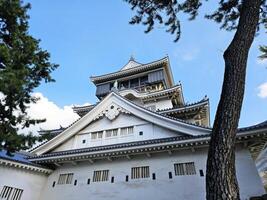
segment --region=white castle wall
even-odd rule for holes
[[[89,162],[81,162],[76,165],[64,165],[56,170],[49,177],[46,185],[43,191],[41,200],[72,200],[76,199],[111,200],[135,200],[139,199],[168,200],[172,200],[176,199],[183,200],[205,200],[205,177],[201,177],[199,173],[201,169],[205,172],[207,149],[198,149],[194,152],[187,150],[179,151],[169,156],[167,153],[153,154],[151,158],[143,156],[134,157],[130,160],[125,159],[121,159],[110,161],[97,161],[91,165]],[[247,200],[252,196],[264,194],[264,190],[253,161],[249,155],[248,150],[241,148],[237,148],[236,159],[237,176],[240,188],[241,200]],[[182,163],[184,162],[195,162],[197,174],[188,176],[174,176],[173,163]],[[139,166],[150,166],[150,178],[133,180],[131,178],[131,168]],[[58,185],[52,187],[53,182],[58,180],[60,173],[74,173],[74,180],[77,180],[77,185],[72,184],[68,185]],[[93,174],[93,170],[106,170],[110,170],[109,181],[105,182],[92,182]],[[174,178],[169,180],[168,172],[172,172]],[[152,180],[151,174],[156,172],[156,180]],[[124,181],[127,174],[129,177],[129,182]],[[109,182],[112,176],[114,176],[114,183]],[[91,182],[88,186],[87,179],[91,178]]]
[[[23,189],[21,200],[38,200],[40,197],[41,192],[43,191],[43,187],[46,185],[47,177],[46,175],[28,170],[11,167],[4,166],[0,165],[0,192],[4,186],[14,187],[16,188]]]

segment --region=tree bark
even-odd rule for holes
[[[212,132],[207,161],[206,184],[206,200],[239,200],[240,198],[235,166],[235,145],[236,135],[244,94],[245,87],[246,69],[249,50],[254,39],[259,19],[259,15],[261,0],[243,0],[237,30],[232,41],[224,53],[225,69],[224,78],[220,100],[217,110]]]

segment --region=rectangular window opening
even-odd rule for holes
[[[150,177],[149,166],[144,166],[140,167],[133,167],[131,170],[131,179],[135,179],[148,178]]]
[[[4,200],[20,200],[23,192],[23,190],[21,189],[8,186],[4,186],[0,194],[0,198]]]
[[[99,171],[94,171],[93,178],[93,182],[95,182],[108,181],[109,174],[109,170],[97,170]]]
[[[175,176],[191,175],[195,175],[196,173],[195,166],[194,162],[189,162],[187,163],[178,163],[174,164]]]
[[[114,183],[114,177],[111,177],[111,183]]]
[[[128,135],[133,134],[134,130],[133,132],[133,126],[129,127],[127,127],[121,128],[120,135],[125,136],[123,135]]]
[[[73,175],[75,174],[71,173],[66,173],[68,174],[60,174],[59,177],[57,184],[59,185],[66,184],[71,184],[72,183]]]
[[[114,137],[118,135],[118,129],[112,129],[110,130],[106,130],[105,138],[106,137]]]
[[[90,179],[88,179],[87,182],[88,186],[90,183]]]
[[[125,181],[128,182],[129,180],[129,176],[127,174],[126,177]]]

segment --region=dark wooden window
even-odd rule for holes
[[[143,166],[141,167],[133,167],[131,171],[131,179],[137,179],[144,178],[148,178],[150,177],[149,166]]]
[[[131,79],[130,82],[130,87],[132,88],[140,86],[139,85],[139,79],[137,78],[133,79]]]
[[[139,134],[141,137],[143,135],[143,131],[140,131]]]
[[[195,175],[196,173],[194,162],[190,162],[186,163],[178,163],[174,164],[175,176],[190,175]]]
[[[140,77],[140,85],[146,85],[144,84],[148,83],[148,76],[142,76],[144,77]]]

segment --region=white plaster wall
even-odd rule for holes
[[[73,137],[52,151],[52,152],[74,149],[106,145],[121,143],[137,141],[153,139],[160,138],[172,137],[181,135],[180,133],[164,128],[141,119],[132,115],[126,114],[120,114],[115,120],[111,121],[105,117],[98,120],[92,123]],[[118,132],[118,136],[106,138],[104,134],[102,139],[97,139],[91,140],[91,132],[101,131],[103,130],[114,129],[124,127],[128,127],[133,125],[134,129],[134,133],[133,134],[121,136]],[[143,133],[143,135],[140,135],[141,130]],[[83,141],[84,140],[87,142],[83,143]]]
[[[23,189],[21,200],[38,200],[40,197],[41,192],[46,184],[47,178],[47,176],[43,174],[34,172],[28,170],[20,169],[12,167],[0,166],[0,192],[4,186],[8,186]]]
[[[156,106],[156,110],[160,110],[164,109],[173,108],[173,107],[172,103],[170,99],[161,99],[159,100],[158,100],[154,102],[153,101],[147,102],[144,104],[144,107],[146,107],[154,105]]]
[[[203,169],[205,174],[206,159],[207,149],[198,149],[193,153],[187,150],[180,151],[173,154],[171,156],[166,153],[162,154],[152,154],[151,159],[144,156],[136,157],[130,160],[122,159],[112,161],[97,161],[92,164],[88,162],[79,163],[77,166],[69,165],[64,165],[56,170],[49,177],[45,188],[43,191],[41,200],[77,200],[82,199],[105,200],[135,200],[139,199],[168,200],[205,200],[205,177],[200,177],[199,170]],[[239,149],[236,156],[237,162],[236,164],[241,196],[241,200],[247,200],[252,196],[264,194],[264,190],[256,169],[254,164],[247,151],[243,149]],[[188,176],[175,176],[174,173],[173,163],[195,162],[197,174]],[[156,180],[152,180],[152,174],[150,178],[133,180],[130,178],[131,168],[138,166],[150,166],[150,174],[156,173]],[[53,188],[52,186],[53,182],[58,180],[59,174],[64,173],[69,173],[74,172],[74,180],[77,180],[77,185],[57,185]],[[104,170],[109,168],[110,172],[109,181],[96,183],[92,182],[93,174],[93,170]],[[168,172],[172,172],[174,179],[168,179]],[[125,175],[129,175],[129,182],[125,181]],[[88,186],[86,179],[91,178],[91,182]],[[109,182],[112,176],[114,176],[114,183]]]

